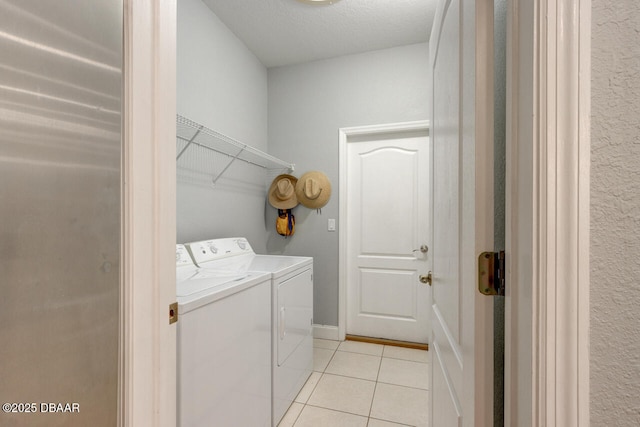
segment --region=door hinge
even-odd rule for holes
[[[179,303],[175,302],[169,305],[169,324],[177,323],[178,319],[178,304]]]
[[[500,251],[498,252],[484,252],[479,255],[478,262],[478,288],[480,292],[485,295],[505,295],[505,251]]]

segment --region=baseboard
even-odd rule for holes
[[[332,340],[339,341],[339,334],[337,326],[326,325],[322,325],[314,324],[313,327],[313,334],[314,338]]]

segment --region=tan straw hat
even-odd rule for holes
[[[271,184],[268,193],[268,199],[270,204],[274,207],[280,209],[291,209],[299,204],[295,193],[295,189],[298,179],[291,175],[283,174],[276,177]]]
[[[331,185],[329,180],[326,175],[318,171],[311,171],[304,174],[298,181],[296,185],[295,192],[299,203],[308,208],[314,209],[318,209],[327,204],[331,194]]]

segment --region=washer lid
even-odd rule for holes
[[[298,269],[305,267],[310,268],[314,262],[312,257],[289,256],[273,255],[258,255],[252,252],[213,261],[202,264],[202,270],[206,270],[224,272],[231,274],[235,273],[239,275],[249,272],[265,272],[272,273],[272,278],[278,278]]]
[[[225,277],[221,277],[206,279],[202,279],[192,278],[177,284],[176,292],[176,296],[181,297],[188,296],[208,290],[212,290],[223,285],[233,286],[233,282],[242,280],[247,276],[241,276],[234,279],[232,279]]]
[[[265,273],[247,273],[243,275],[218,273],[207,271],[198,270],[196,274],[186,280],[177,283],[176,289],[177,301],[179,305],[179,313],[183,314],[187,312],[210,303],[221,299],[251,287],[270,280],[270,275]],[[269,305],[269,300],[265,302]]]
[[[255,255],[249,267],[249,271],[267,271],[271,272],[273,278],[278,278],[304,267],[309,267],[313,265],[313,258],[311,257],[275,255]]]

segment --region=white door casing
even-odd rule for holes
[[[344,339],[346,333],[372,337],[426,343],[429,329],[428,316],[430,293],[429,286],[419,282],[419,276],[428,273],[429,253],[419,251],[421,245],[430,245],[428,195],[429,181],[428,122],[422,121],[340,129],[340,223],[345,224],[340,230],[339,296],[340,300],[338,339]]]
[[[131,427],[151,425],[161,427],[174,427],[176,423],[176,324],[169,325],[169,304],[175,301],[175,237],[176,229],[175,128],[176,0],[151,0],[147,1],[125,1],[124,92],[123,204],[123,267],[121,307],[122,312],[121,343],[122,361],[121,365],[120,426]]]
[[[441,0],[437,8],[430,45],[433,86],[431,133],[433,152],[433,274],[431,356],[431,426],[493,426],[493,300],[477,291],[477,257],[482,251],[493,250],[493,133],[492,62],[491,38],[487,36],[493,33],[493,8],[491,4],[469,0]]]
[[[348,215],[346,227],[347,236],[347,297],[348,305],[347,330],[349,334],[416,342],[427,342],[428,287],[419,282],[419,274],[426,274],[428,254],[413,250],[427,243],[426,227],[428,223],[426,194],[427,174],[427,136],[399,137],[391,136],[382,141],[372,141],[348,144],[348,165],[347,203]]]
[[[589,422],[589,274],[590,155],[591,0],[510,0],[508,16],[507,155],[506,239],[507,245],[507,282],[505,334],[505,425],[532,426],[586,426]]]

